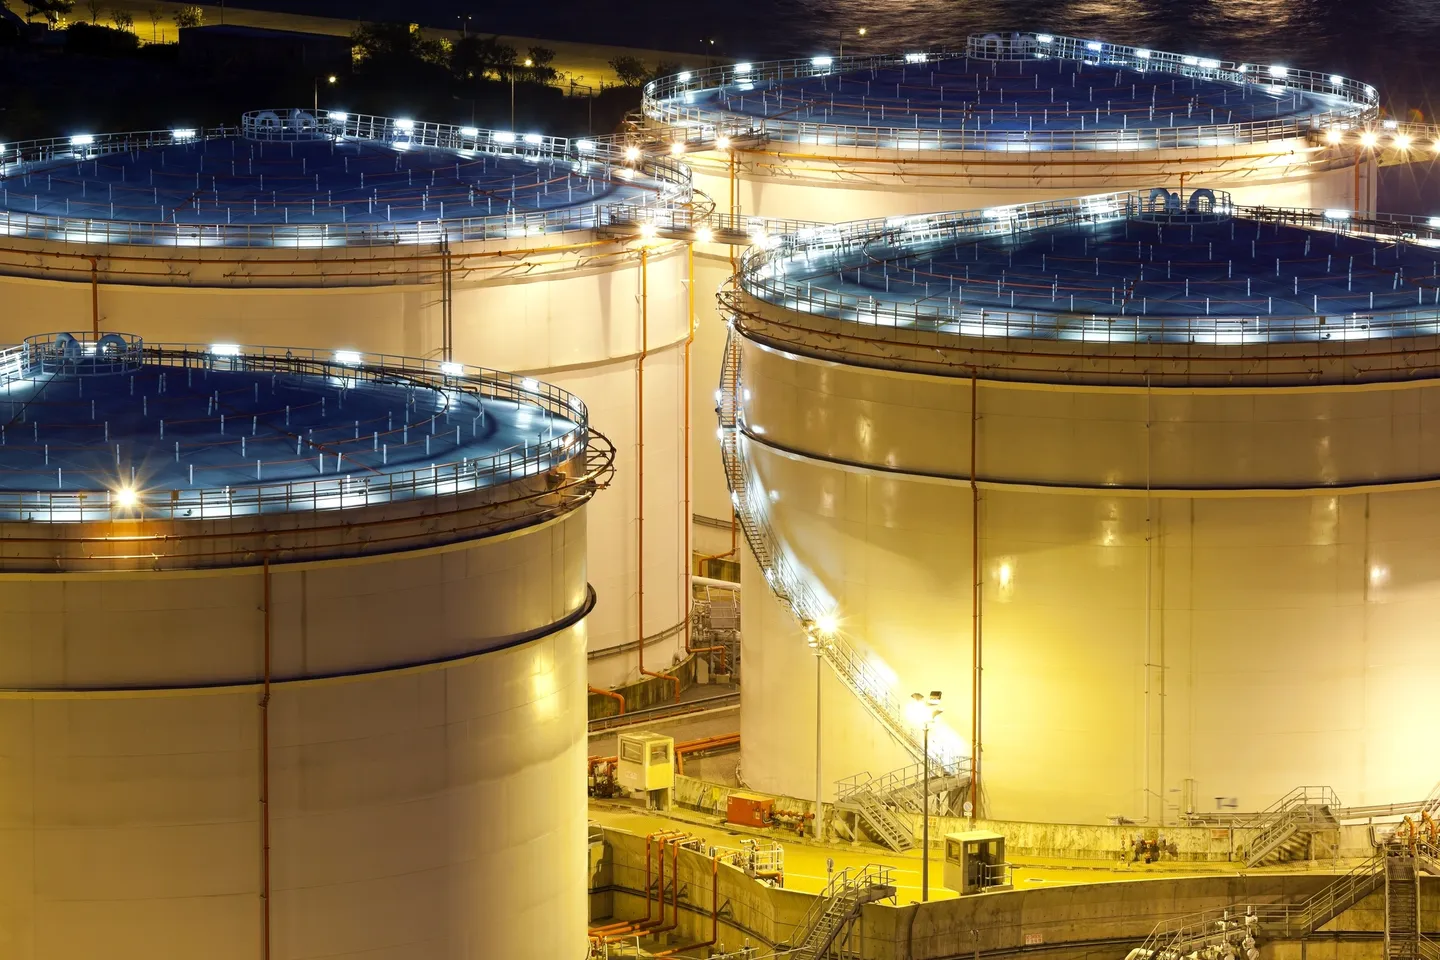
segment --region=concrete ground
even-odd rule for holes
[[[869,843],[853,844],[843,840],[817,844],[777,830],[754,830],[716,823],[717,819],[681,809],[665,815],[649,812],[625,801],[590,801],[590,820],[642,836],[662,830],[686,830],[713,845],[736,847],[742,837],[763,836],[781,841],[785,848],[785,888],[807,892],[820,892],[827,880],[827,860],[833,860],[833,869],[871,864],[887,864],[894,868],[900,904],[921,900],[921,856],[918,850],[899,855]],[[1014,885],[1016,889],[1035,889],[1041,886],[1140,880],[1166,877],[1283,872],[1330,872],[1336,867],[1329,861],[1245,871],[1243,863],[1191,862],[1166,861],[1155,864],[1017,857],[1008,857],[1015,864]],[[958,895],[943,886],[943,859],[938,849],[930,852],[930,899],[950,899]]]
[[[693,56],[651,50],[505,36],[502,40],[515,48],[522,57],[529,46],[543,46],[557,51],[554,66],[565,80],[598,88],[617,84],[618,80],[608,61],[622,55],[637,56],[652,68],[662,60],[686,66],[704,66]],[[362,21],[243,9],[227,4],[223,10],[223,24],[344,36],[350,36]],[[173,17],[175,11],[188,4],[166,0],[104,0],[99,22],[109,24],[110,12],[124,9],[134,17],[134,32],[145,42],[176,42],[179,36]],[[222,23],[222,7],[217,4],[200,4],[206,26]],[[426,37],[455,40],[459,35],[458,30],[427,28],[421,31]],[[72,20],[89,20],[89,13],[82,2],[69,14]],[[161,10],[161,21],[153,24],[147,11]],[[471,32],[486,34],[484,22],[475,22]]]

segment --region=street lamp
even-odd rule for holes
[[[928,746],[929,732],[934,722],[943,711],[940,705],[942,691],[934,690],[927,696],[917,692],[912,694],[912,701],[909,707],[912,723],[922,727],[923,732],[922,751],[924,756],[922,792],[922,902],[928,902],[929,846],[929,794],[930,758]]]
[[[456,17],[460,24],[461,37],[464,38],[467,36],[468,22],[472,20],[472,16],[467,14],[458,14]]]
[[[314,78],[313,93],[314,97],[313,108],[315,117],[318,121],[318,91],[320,80],[325,80],[328,84],[332,85],[337,82],[337,77],[332,74],[325,76],[318,76]]]
[[[832,642],[838,625],[835,616],[826,614],[814,622],[806,621],[807,642],[815,656],[816,695],[815,800],[813,834],[816,841],[824,841],[824,830],[822,812],[822,727],[821,698],[822,664],[824,652]]]
[[[839,46],[838,57],[843,58],[843,47],[845,34],[842,30],[839,40]],[[862,26],[857,29],[856,34],[857,38],[864,38],[868,32],[868,28]]]
[[[516,68],[512,65],[510,72],[511,104],[510,128],[513,133],[515,127],[515,96]],[[523,62],[523,66],[526,68],[533,66],[533,60],[527,57]]]

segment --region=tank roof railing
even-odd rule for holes
[[[64,160],[75,161],[89,161],[113,154],[185,144],[203,140],[220,139],[237,136],[241,128],[222,126],[209,128],[158,130],[88,134],[0,143],[0,179],[27,171],[38,164]]]
[[[488,455],[381,473],[334,473],[309,481],[286,481],[175,490],[126,490],[123,498],[118,485],[83,489],[77,471],[67,474],[65,490],[0,491],[0,521],[24,520],[74,522],[120,519],[201,519],[230,518],[282,512],[345,509],[444,495],[450,496],[543,474],[582,454],[591,442],[587,407],[579,397],[556,386],[521,375],[476,366],[386,354],[223,344],[162,343],[142,345],[144,364],[182,368],[290,374],[335,380],[353,389],[364,383],[417,385],[441,391],[462,391],[484,398],[531,404],[572,424],[571,429],[547,439],[506,448]],[[34,375],[22,362],[29,343],[55,343],[61,335],[51,334],[30,338],[26,343],[0,351],[0,380],[11,381]],[[69,333],[87,354],[98,341],[92,334]]]
[[[94,219],[0,209],[0,236],[75,242],[179,247],[310,248],[452,243],[528,237],[635,222],[636,216],[692,204],[695,195],[689,167],[675,158],[630,149],[615,137],[573,139],[526,134],[507,139],[505,132],[322,110],[320,119],[332,132],[326,135],[365,142],[450,149],[532,161],[549,161],[598,166],[594,174],[603,178],[617,176],[650,193],[650,199],[578,204],[530,213],[373,224],[211,224]],[[52,161],[90,161],[109,154],[237,136],[242,128],[221,127],[210,129],[101,134],[0,145],[0,178]],[[242,127],[263,112],[288,117],[289,111],[251,111],[242,117]]]
[[[753,246],[742,257],[737,287],[721,295],[732,298],[737,291],[799,313],[879,328],[946,334],[962,337],[1104,343],[1185,343],[1226,346],[1254,343],[1363,340],[1440,334],[1440,303],[1418,302],[1413,308],[1275,317],[1265,313],[1164,316],[1131,313],[1095,314],[969,306],[958,302],[892,301],[815,287],[809,282],[786,279],[785,261],[874,252],[877,244],[892,252],[942,243],[961,243],[1041,229],[1119,220],[1147,210],[1154,202],[1148,194],[1123,192],[976,210],[870,220],[809,228]],[[1377,214],[1358,219],[1346,211],[1233,205],[1228,194],[1217,191],[1216,209],[1246,219],[1414,242],[1427,242],[1440,248],[1440,218]]]
[[[730,136],[765,137],[819,145],[869,147],[908,150],[1042,150],[1167,149],[1265,142],[1305,136],[1339,122],[1371,119],[1378,114],[1379,99],[1375,87],[1339,76],[1272,65],[1238,63],[1044,34],[1024,33],[1002,38],[998,35],[971,36],[965,49],[890,54],[782,60],[726,65],[679,73],[649,82],[643,90],[642,108],[647,117],[674,126],[676,137],[688,137],[695,128],[709,128]],[[741,83],[776,82],[982,56],[986,59],[1070,58],[1146,70],[1336,96],[1351,105],[1351,109],[1320,112],[1308,117],[1224,124],[1201,124],[1165,128],[1074,131],[1001,131],[837,124],[757,117],[682,102],[688,95]]]

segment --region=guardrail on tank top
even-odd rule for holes
[[[615,218],[614,207],[623,209],[622,218],[633,220],[637,209],[653,212],[690,203],[694,197],[690,168],[673,158],[632,149],[615,137],[561,138],[342,112],[277,109],[247,112],[238,127],[80,135],[0,144],[0,183],[6,207],[0,208],[0,235],[71,242],[196,247],[308,248],[424,244],[516,238],[608,226]],[[26,199],[23,178],[55,163],[75,164],[83,176],[84,166],[115,154],[238,137],[262,142],[349,141],[380,143],[400,149],[430,148],[454,151],[466,158],[482,156],[564,164],[576,174],[598,183],[623,185],[643,192],[647,198],[583,201],[547,210],[469,217],[444,217],[443,203],[430,215],[405,222],[344,222],[346,202],[326,202],[327,210],[340,209],[340,223],[237,224],[221,221],[217,202],[213,223],[204,220],[205,206],[198,200],[184,218],[171,209],[169,222],[40,213],[38,192],[32,195],[35,211],[17,209]],[[368,210],[366,199],[349,201],[357,213]]]
[[[868,712],[879,721],[893,739],[917,760],[925,759],[923,742],[907,719],[903,701],[896,697],[886,679],[874,668],[864,654],[837,632],[821,637],[815,626],[834,614],[834,603],[823,599],[815,589],[811,575],[800,566],[769,524],[767,497],[743,450],[746,442],[740,396],[742,389],[740,349],[736,334],[732,331],[726,345],[721,381],[719,409],[721,452],[734,510],[747,542],[773,594],[790,610],[842,683],[854,693]],[[950,729],[938,726],[931,729],[930,758],[937,774],[957,775],[968,768],[968,761]]]
[[[1279,66],[1226,61],[1040,33],[971,36],[965,49],[870,56],[822,57],[735,64],[685,72],[652,81],[644,88],[642,108],[648,118],[675,126],[678,134],[699,129],[731,136],[753,136],[820,145],[870,147],[909,150],[1047,150],[1164,149],[1266,142],[1306,136],[1335,124],[1375,117],[1380,103],[1375,88],[1344,77]],[[1154,128],[1026,131],[957,129],[929,126],[859,125],[759,117],[697,104],[696,95],[733,87],[759,90],[764,84],[934,63],[962,58],[991,60],[1060,59],[1200,79],[1263,86],[1267,92],[1284,91],[1327,95],[1341,100],[1344,106],[1300,118],[1218,124],[1213,122]]]
[[[36,478],[34,492],[0,491],[0,521],[79,522],[107,520],[232,518],[284,512],[342,510],[434,497],[450,497],[540,476],[584,455],[591,440],[587,408],[580,398],[558,387],[516,374],[479,367],[392,355],[256,346],[144,343],[137,338],[108,333],[98,342],[82,334],[47,334],[0,351],[0,384],[59,369],[57,363],[79,374],[98,363],[97,372],[111,373],[118,363],[130,362],[189,370],[248,371],[323,378],[341,386],[371,383],[420,385],[443,393],[460,391],[478,399],[510,401],[535,407],[552,434],[484,455],[370,476],[368,468],[359,475],[341,471],[343,455],[359,464],[372,449],[372,436],[358,433],[350,454],[344,450],[347,441],[328,441],[320,455],[317,479],[203,487],[204,468],[228,474],[251,467],[253,461],[240,459],[199,469],[200,485],[180,490],[128,490],[123,501],[117,497],[115,475],[95,477],[75,470],[58,479],[55,471]],[[387,430],[386,443],[395,450],[429,441],[424,431],[417,428],[414,440],[398,428]],[[107,344],[124,339],[127,348],[113,353]],[[175,457],[183,456],[185,443],[175,442]]]
[[[1324,292],[1324,299],[1345,308],[1330,313],[1272,316],[1264,310],[1264,298],[1255,301],[1256,313],[1212,313],[1203,298],[1187,301],[1194,315],[1153,315],[1143,302],[1119,300],[1114,313],[1090,313],[1058,299],[1051,310],[966,305],[964,297],[916,290],[914,298],[890,300],[836,291],[786,279],[786,264],[793,259],[811,267],[816,260],[910,252],[932,245],[969,242],[1043,229],[1133,219],[1183,224],[1226,217],[1400,240],[1440,243],[1440,218],[1402,215],[1351,216],[1348,212],[1235,205],[1224,191],[1199,191],[1212,197],[1182,199],[1177,208],[1160,197],[1164,189],[1147,192],[1124,192],[958,212],[880,219],[806,228],[750,248],[742,258],[739,282],[744,294],[797,312],[858,325],[962,337],[1105,343],[1127,342],[1232,345],[1310,341],[1355,340],[1431,335],[1440,329],[1440,287],[1418,285],[1411,307],[1376,310],[1367,293]]]

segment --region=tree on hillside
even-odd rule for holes
[[[41,16],[52,27],[57,26],[61,18],[72,11],[74,4],[73,0],[25,0],[27,11],[27,19],[32,19],[36,16]]]
[[[134,17],[129,11],[123,10],[114,10],[111,14],[111,19],[116,29],[129,31],[133,28],[134,22]]]
[[[363,23],[352,32],[353,55],[356,64],[364,69],[381,69],[409,64],[445,64],[449,50],[448,43],[423,37],[417,24],[398,22]]]
[[[152,25],[152,41],[158,41],[158,25],[164,15],[163,9],[156,7],[152,7],[147,10],[147,16]]]
[[[104,8],[99,0],[86,0],[86,7],[90,14],[91,18],[90,23],[97,26],[100,14]]]
[[[505,79],[516,60],[517,54],[514,48],[501,42],[498,36],[484,37],[470,35],[455,42],[452,47],[450,62],[451,73],[460,80]]]
[[[628,87],[641,86],[649,79],[649,71],[643,61],[639,58],[626,55],[622,55],[610,60],[609,64],[616,74],[621,84]]]
[[[203,11],[199,6],[189,5],[180,7],[173,15],[177,28],[197,27],[203,25]]]
[[[527,56],[531,63],[527,70],[527,79],[541,83],[550,83],[558,77],[558,72],[552,65],[556,54],[555,50],[543,47],[535,46],[528,49]]]

